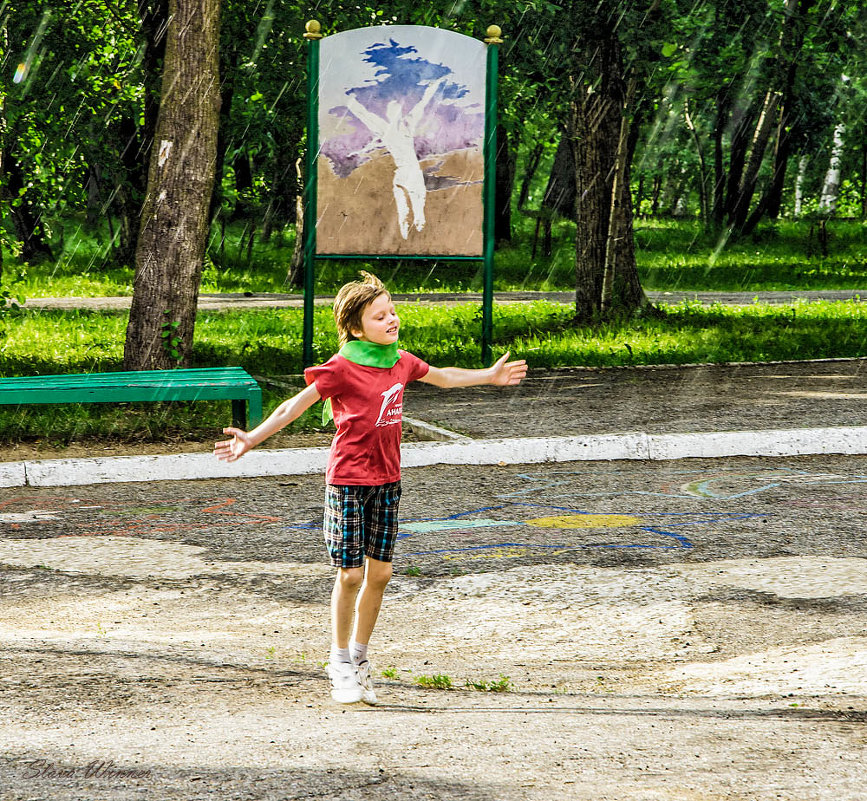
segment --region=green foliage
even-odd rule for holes
[[[11,281],[4,281],[0,282],[0,337],[4,333],[3,324],[7,318],[16,316],[21,314],[23,305],[26,299],[20,286],[24,275],[24,270],[19,270],[13,276]]]
[[[120,168],[120,147],[110,134],[113,121],[122,115],[136,116],[144,97],[135,21],[130,4],[76,3],[60,12],[52,0],[7,0],[0,8],[0,25],[9,47],[0,76],[0,96],[4,97],[0,143],[26,172],[25,188],[13,204],[26,204],[37,214],[48,209],[59,222],[62,215],[84,207],[83,175],[89,165],[99,163],[108,174]]]
[[[502,693],[511,691],[514,688],[508,676],[501,674],[498,680],[484,681],[472,681],[468,679],[466,683],[467,687],[481,692]]]
[[[161,333],[162,347],[176,362],[180,362],[181,358],[181,353],[180,348],[183,341],[181,337],[176,333],[180,325],[180,321],[166,319],[161,328]],[[165,310],[163,315],[171,315],[171,310]]]
[[[441,674],[435,674],[431,676],[421,675],[416,677],[415,681],[418,686],[427,689],[434,689],[447,690],[452,689],[453,685],[451,678],[447,675]]]

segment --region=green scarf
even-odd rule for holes
[[[358,340],[351,340],[342,346],[338,354],[349,361],[364,366],[388,369],[394,366],[400,358],[396,342],[389,345],[384,345]],[[333,418],[331,399],[327,398],[323,404],[322,417],[322,426],[327,425]]]

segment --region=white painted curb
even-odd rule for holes
[[[0,463],[0,487],[14,487],[26,485],[26,471],[24,462],[13,462],[11,463]]]
[[[831,454],[867,454],[867,427],[837,427],[828,428],[753,431],[747,432],[713,432],[709,433],[652,435],[648,437],[649,453],[647,457],[652,460],[670,460],[684,458],[723,458],[733,456],[785,456]]]
[[[722,458],[736,456],[786,456],[828,454],[867,454],[867,427],[839,427],[831,428],[650,435],[643,432],[588,436],[525,438],[409,443],[402,446],[402,464],[408,468],[439,464],[472,465],[514,464],[595,460],[670,460],[688,458]],[[328,454],[328,448],[254,450],[237,462],[229,464],[217,460],[210,453],[51,460],[0,464],[0,486],[66,486],[101,483],[236,478],[324,473]]]

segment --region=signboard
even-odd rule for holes
[[[421,26],[384,26],[351,30],[326,37],[319,43],[316,238],[316,254],[352,255],[481,257],[483,253],[483,189],[485,170],[486,46],[481,41],[447,30]]]

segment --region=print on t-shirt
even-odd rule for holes
[[[378,418],[375,425],[378,427],[401,423],[402,411],[402,392],[404,387],[403,383],[398,382],[382,393],[383,400]]]

